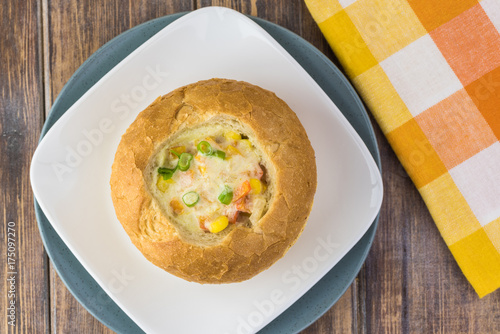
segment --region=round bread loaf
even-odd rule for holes
[[[133,243],[149,261],[170,273],[189,281],[204,283],[228,283],[246,280],[268,268],[285,254],[298,238],[304,228],[312,207],[316,186],[316,166],[314,152],[306,133],[295,113],[273,93],[245,82],[221,79],[210,79],[185,86],[157,99],[140,114],[123,135],[115,156],[110,182],[112,198],[117,217]],[[221,189],[204,189],[218,182],[227,184],[217,199],[212,197]],[[211,217],[222,216],[223,225],[217,225]],[[229,182],[243,182],[229,191]],[[206,167],[215,168],[213,174],[207,174]],[[210,208],[215,208],[217,212],[205,215]],[[247,172],[241,172],[241,165],[249,167]],[[238,175],[232,176],[232,169],[238,169]],[[208,150],[201,144],[215,147]],[[176,167],[167,165],[177,161]],[[188,195],[181,193],[192,189]],[[231,139],[224,138],[229,132]],[[246,146],[248,153],[242,153]]]

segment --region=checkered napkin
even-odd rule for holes
[[[305,0],[310,11],[352,81],[373,114],[395,152],[425,201],[443,238],[465,275],[481,298],[500,287],[500,15],[500,0]]]

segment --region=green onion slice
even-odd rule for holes
[[[168,151],[173,154],[179,158],[181,155],[182,154],[177,153],[175,150],[171,149]]]
[[[220,194],[218,197],[218,200],[222,203],[226,205],[229,205],[231,202],[233,197],[233,193],[232,189],[228,186],[226,185],[224,189]]]
[[[197,192],[192,191],[183,195],[182,199],[185,205],[189,207],[191,207],[198,203],[200,197]]]
[[[206,141],[202,141],[198,143],[197,148],[200,153],[204,155],[211,155],[213,152],[212,146]]]
[[[226,155],[225,152],[224,152],[220,150],[216,150],[213,154],[214,156],[223,160],[224,160]]]
[[[172,178],[173,175],[176,169],[171,169],[163,167],[159,167],[158,169],[158,173],[162,176],[164,180],[168,180],[168,179]]]
[[[178,165],[179,169],[182,171],[186,171],[189,169],[191,161],[192,161],[193,157],[194,156],[188,153],[182,153],[179,158]]]

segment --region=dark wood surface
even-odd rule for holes
[[[0,333],[112,333],[91,315],[70,294],[50,264],[37,229],[28,174],[31,157],[36,147],[42,125],[52,103],[75,70],[102,45],[125,30],[156,17],[212,5],[226,6],[279,24],[303,37],[336,62],[335,58],[301,0],[153,0],[109,1],[105,0],[81,1],[55,0],[0,0],[0,131],[0,177],[1,191],[0,200],[3,210],[0,251],[3,266],[0,272],[0,305]],[[379,130],[375,125],[383,166],[385,197],[375,240],[366,262],[355,281],[340,300],[324,315],[302,333],[500,333],[500,290],[480,300],[466,281],[441,238],[421,198]],[[7,222],[14,222],[16,233],[16,327],[9,326],[7,315],[9,270],[7,266]]]

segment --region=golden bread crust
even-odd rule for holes
[[[134,245],[154,264],[175,275],[187,280],[202,283],[226,283],[243,281],[252,277],[269,267],[285,254],[301,233],[311,210],[316,186],[316,163],[313,149],[302,125],[294,112],[273,93],[245,82],[222,79],[210,79],[185,86],[157,99],[140,114],[123,135],[115,156],[110,183],[112,199],[117,216]],[[163,212],[150,192],[145,177],[145,171],[151,158],[162,144],[178,131],[190,128],[221,114],[233,117],[253,131],[252,142],[257,142],[274,168],[274,193],[267,212],[259,221],[257,227],[236,226],[217,245],[196,245],[185,241]]]

